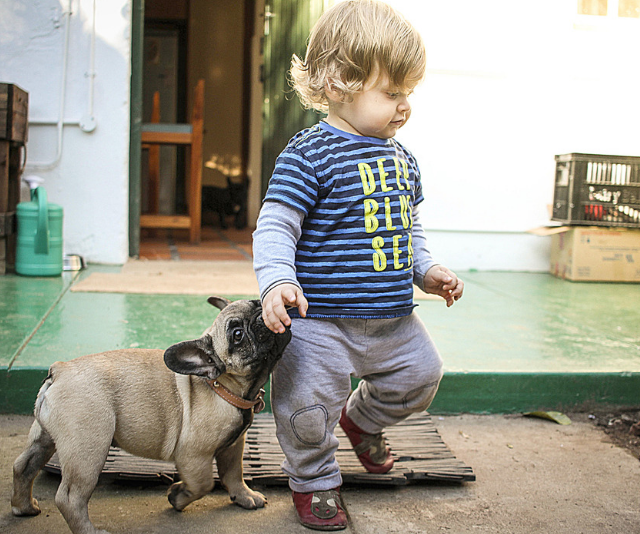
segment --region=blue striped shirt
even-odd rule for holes
[[[412,154],[394,139],[382,139],[351,135],[322,122],[293,137],[276,162],[265,200],[283,203],[303,213],[302,233],[296,247],[295,260],[296,277],[309,303],[308,317],[396,317],[409,314],[413,307],[413,248],[412,244],[413,208],[423,200],[419,168]]]

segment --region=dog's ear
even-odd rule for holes
[[[226,372],[226,366],[217,355],[209,343],[203,338],[195,340],[187,341],[173,345],[166,350],[164,354],[164,361],[168,368],[177,373],[181,374],[201,376],[213,380]]]
[[[231,303],[231,301],[223,297],[216,296],[212,296],[207,299],[207,300],[210,304],[217,308],[221,310]]]
[[[282,354],[292,338],[292,334],[290,326],[285,327],[285,332],[281,334],[277,334],[276,339],[276,350],[281,354]]]

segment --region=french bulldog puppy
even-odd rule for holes
[[[61,482],[54,501],[74,534],[109,534],[95,528],[88,516],[88,501],[95,487],[112,444],[138,456],[175,462],[181,480],[170,487],[168,499],[178,512],[213,489],[212,461],[216,460],[219,478],[234,502],[244,508],[255,509],[265,506],[266,498],[244,484],[242,462],[246,430],[253,420],[254,411],[264,406],[261,389],[291,338],[291,333],[275,334],[266,327],[261,316],[262,308],[259,300],[230,302],[220,297],[211,297],[207,300],[221,310],[213,324],[197,339],[176,344],[166,350],[142,349],[124,349],[80,357],[70,361],[54,363],[38,394],[35,406],[35,419],[29,434],[27,447],[14,463],[14,487],[11,502],[13,514],[19,516],[37,515],[41,511],[32,493],[34,478],[56,451],[61,465]]]

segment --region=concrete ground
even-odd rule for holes
[[[573,424],[562,426],[549,421],[513,415],[483,415],[433,416],[434,422],[444,440],[456,456],[474,469],[477,480],[463,485],[420,485],[389,489],[354,487],[344,488],[342,494],[351,521],[347,534],[372,534],[445,532],[453,534],[491,532],[514,534],[550,533],[613,534],[640,533],[640,462],[627,451],[611,444],[605,434],[583,414],[571,415]],[[90,514],[95,525],[114,534],[173,534],[180,531],[195,534],[294,534],[311,532],[298,524],[288,489],[280,487],[259,488],[270,499],[267,508],[256,511],[246,511],[232,504],[223,490],[218,488],[180,513],[173,511],[166,498],[164,486],[128,486],[107,482],[99,484],[90,502]],[[53,500],[59,478],[43,473],[36,480],[34,492],[44,513],[34,518],[13,518],[10,509],[12,463],[24,446],[32,417],[19,415],[1,415],[0,420],[0,500],[0,532],[11,534],[65,534],[69,531]]]

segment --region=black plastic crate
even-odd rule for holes
[[[552,220],[572,225],[640,227],[640,157],[633,157],[573,153],[555,156],[556,164],[556,174]]]

